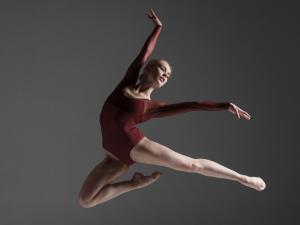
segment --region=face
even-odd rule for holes
[[[166,84],[171,75],[171,69],[168,63],[164,61],[160,61],[158,64],[152,67],[150,72],[149,73],[149,74],[154,85],[158,88],[159,88]]]

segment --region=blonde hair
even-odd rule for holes
[[[145,68],[149,67],[150,66],[155,66],[159,64],[161,62],[166,62],[169,66],[172,72],[172,68],[171,65],[168,63],[169,62],[164,59],[156,58],[155,59],[151,59],[147,64]]]

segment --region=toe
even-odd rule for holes
[[[161,174],[161,172],[157,171],[156,171],[154,172],[153,172],[151,176],[157,178],[155,177],[159,177]]]

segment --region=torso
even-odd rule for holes
[[[132,87],[131,86],[127,86],[122,89],[122,93],[127,97],[133,99],[146,99],[151,100],[151,99],[145,96],[143,96],[139,95],[139,96],[134,94],[132,90]],[[104,152],[111,157],[117,160],[119,160],[118,158],[109,151],[104,148],[103,147]],[[143,137],[141,141],[139,143],[141,144],[145,139],[146,141],[147,137]]]

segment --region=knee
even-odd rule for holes
[[[202,159],[193,159],[191,165],[190,170],[191,168],[191,172],[198,173],[204,170],[205,170],[204,163],[203,164]]]
[[[80,196],[78,198],[78,202],[81,207],[84,208],[89,208],[93,207],[91,200],[88,199],[84,197]]]
[[[198,159],[190,158],[187,160],[185,160],[179,163],[177,162],[176,166],[174,166],[174,170],[175,169],[186,172],[195,173],[200,171],[201,169],[202,171],[202,166],[203,166]]]
[[[78,199],[78,201],[79,205],[83,208],[90,208],[90,204],[87,202],[81,199]]]

